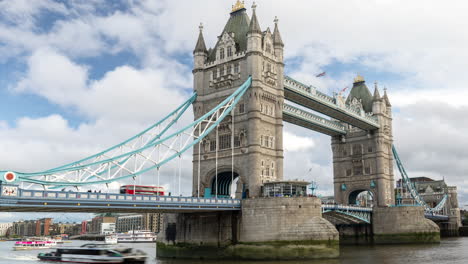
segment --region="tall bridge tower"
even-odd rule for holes
[[[372,131],[367,131],[348,125],[348,133],[343,136],[332,136],[333,167],[334,173],[334,190],[336,202],[340,204],[355,204],[358,194],[364,191],[370,191],[373,198],[374,203],[379,206],[383,206],[395,204],[394,197],[394,184],[393,163],[392,146],[393,142],[392,129],[392,114],[391,105],[385,89],[384,95],[381,97],[376,83],[375,86],[374,95],[371,94],[362,77],[358,75],[354,80],[352,89],[346,100],[346,104],[351,106],[368,115],[372,114],[377,117],[380,128]]]
[[[236,195],[239,199],[243,191],[246,196],[255,197],[259,195],[262,184],[267,181],[283,179],[282,105],[284,100],[283,79],[284,66],[283,61],[283,44],[278,27],[278,22],[276,18],[273,33],[268,27],[265,31],[261,30],[255,11],[256,5],[252,5],[252,15],[250,19],[242,2],[238,1],[233,7],[229,18],[214,47],[209,49],[206,48],[201,25],[197,43],[194,52],[194,89],[198,96],[193,105],[195,120],[206,113],[229,95],[250,76],[252,76],[252,86],[234,110],[219,126],[217,132],[213,130],[205,140],[194,148],[193,157],[193,195],[209,195],[226,196],[231,195],[232,179],[239,177]]]

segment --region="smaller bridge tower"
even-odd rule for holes
[[[367,131],[348,125],[347,134],[343,136],[336,136],[332,137],[332,143],[334,178],[334,190],[336,202],[340,204],[355,204],[357,195],[363,191],[370,191],[373,197],[374,205],[379,206],[394,205],[394,184],[393,163],[392,146],[393,142],[392,129],[392,114],[391,105],[385,89],[383,97],[380,94],[376,83],[373,96],[366,85],[363,77],[358,75],[354,80],[352,89],[345,102],[362,115],[372,115],[377,118],[380,128],[372,131]]]

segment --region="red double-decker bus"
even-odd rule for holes
[[[164,191],[163,187],[153,186],[133,185],[124,185],[120,187],[120,193],[123,194],[127,194],[146,195],[153,195],[164,196]]]

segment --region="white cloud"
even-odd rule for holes
[[[33,7],[18,6],[9,11],[11,20],[20,13],[26,13],[29,26],[12,26],[0,23],[0,61],[27,57],[28,71],[16,86],[16,91],[39,94],[52,102],[77,111],[91,120],[72,129],[64,118],[56,115],[35,119],[21,118],[13,128],[0,121],[0,148],[8,150],[8,155],[0,160],[1,167],[25,168],[24,159],[30,160],[26,169],[47,168],[94,153],[106,146],[113,145],[156,120],[187,96],[180,90],[191,87],[190,66],[170,57],[190,54],[195,44],[199,21],[205,24],[204,35],[208,46],[213,46],[229,15],[230,4],[216,0],[202,1],[183,0],[179,1],[129,1],[129,10],[97,14],[96,7],[104,4],[72,4],[73,8],[63,10],[50,1],[36,1]],[[468,65],[468,36],[464,31],[468,26],[464,11],[468,5],[463,1],[452,1],[450,5],[439,1],[307,1],[270,1],[258,0],[257,12],[262,28],[272,27],[275,14],[280,18],[279,26],[285,45],[287,59],[299,58],[297,68],[290,70],[293,77],[325,89],[341,89],[350,83],[355,72],[346,71],[334,79],[329,76],[318,79],[313,76],[332,63],[357,64],[369,72],[391,73],[402,78],[388,83],[390,100],[401,112],[394,115],[395,141],[408,168],[414,175],[429,174],[439,177],[445,175],[448,183],[467,187],[462,178],[466,157],[464,148],[466,125],[462,122],[467,115],[466,86],[468,78],[464,72]],[[286,125],[284,133],[285,159],[285,178],[304,178],[310,180],[318,177],[320,189],[329,194],[332,189],[333,174],[329,137]],[[134,53],[139,63],[138,67],[121,66],[111,70],[98,80],[91,80],[87,72],[93,68],[76,62],[78,58],[95,57],[104,54],[115,54],[122,51]],[[49,32],[37,32],[33,27],[41,10],[73,14],[70,19],[56,21]],[[189,155],[184,169],[183,186],[189,185],[191,164]],[[171,166],[163,173],[168,177],[174,174]],[[37,7],[39,2],[53,5],[49,7]],[[245,4],[250,8],[251,0]]]
[[[291,133],[285,130],[283,133],[283,140],[284,150],[288,152],[306,151],[315,146],[314,140],[308,137],[302,137]]]

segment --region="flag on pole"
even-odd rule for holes
[[[340,92],[340,94],[346,91],[348,87],[348,86],[344,87]]]
[[[322,77],[326,75],[326,72],[322,72],[322,73],[316,75],[316,77]]]

